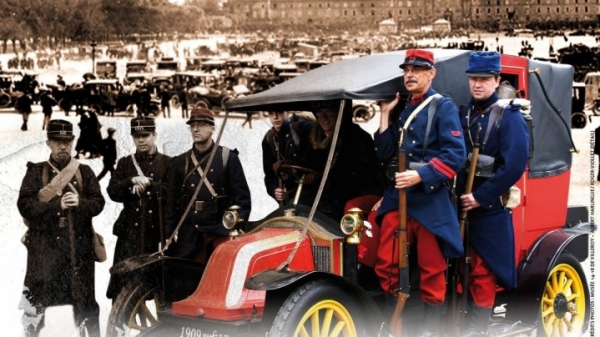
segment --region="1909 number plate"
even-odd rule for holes
[[[221,333],[215,330],[211,331],[203,331],[202,329],[196,328],[185,327],[181,327],[181,333],[180,337],[229,337],[229,335],[227,334]]]

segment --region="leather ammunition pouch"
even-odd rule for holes
[[[429,163],[425,162],[410,162],[409,165],[409,169],[412,170],[417,170],[422,167]]]
[[[195,201],[194,210],[200,212],[205,211],[209,211],[215,213],[219,213],[223,212],[226,208],[228,200],[228,196],[222,195],[223,196],[218,196],[211,201]]]
[[[477,160],[475,176],[480,177],[488,178],[494,175],[494,171],[495,158],[487,155],[479,154]],[[466,165],[467,165],[467,173],[470,167],[471,157],[472,159],[472,153],[469,153],[468,158]]]

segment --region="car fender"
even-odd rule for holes
[[[560,255],[564,252],[568,252],[581,262],[588,258],[588,236],[591,232],[591,225],[587,223],[582,223],[574,227],[565,229],[557,229],[545,233],[538,238],[531,247],[527,256],[520,264],[518,270],[518,285],[513,299],[509,305],[506,318],[510,321],[520,321],[525,324],[535,324],[538,319],[540,307],[540,303],[547,277]]]

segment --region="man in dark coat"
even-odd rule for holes
[[[159,250],[159,242],[163,241],[164,233],[160,217],[166,198],[166,176],[171,158],[159,152],[155,144],[157,135],[155,122],[154,118],[141,116],[131,119],[131,134],[136,147],[136,152],[120,159],[117,164],[117,169],[111,177],[107,190],[111,199],[116,202],[123,203],[123,209],[113,227],[113,234],[118,237],[116,245],[113,265],[133,256],[155,252]],[[127,280],[117,281],[112,277],[107,292],[107,297],[114,299]]]
[[[218,146],[211,166],[207,167],[208,158],[216,145],[211,137],[214,132],[214,114],[210,109],[192,109],[188,122],[194,143],[192,149],[173,158],[167,178],[168,187],[165,223],[169,236],[177,230],[176,241],[170,243],[170,247],[167,251],[169,255],[194,259],[205,264],[217,245],[228,238],[228,231],[222,226],[222,217],[225,211],[231,206],[236,205],[240,207],[239,214],[247,221],[251,211],[251,201],[250,192],[238,154],[238,150],[231,150],[222,146]],[[205,182],[200,186],[201,178],[207,171]],[[191,202],[193,206],[186,212]]]
[[[24,94],[18,98],[15,104],[15,108],[18,112],[22,114],[23,122],[21,129],[23,131],[28,131],[28,122],[29,116],[32,111],[32,106],[33,102],[31,94]]]
[[[486,157],[491,171],[480,170],[474,179],[472,193],[464,194],[468,172],[461,169],[457,185],[460,193],[460,207],[468,212],[470,266],[468,296],[472,308],[467,309],[468,316],[466,324],[471,333],[486,335],[498,284],[506,289],[517,288],[515,259],[514,232],[511,210],[501,201],[501,197],[520,179],[526,169],[529,147],[529,137],[526,124],[521,114],[519,105],[502,105],[496,92],[500,82],[500,54],[493,52],[472,52],[466,72],[469,77],[469,86],[472,97],[468,105],[461,107],[460,115],[467,152],[471,153],[476,142],[481,144],[478,163],[482,163]]]
[[[117,146],[116,141],[113,137],[116,131],[116,129],[110,126],[107,130],[108,136],[102,140],[102,144],[101,151],[103,163],[103,168],[97,177],[99,182],[108,172],[111,172],[111,177],[114,173],[115,169],[115,165],[117,158]]]
[[[394,296],[398,288],[398,256],[395,244],[399,218],[399,189],[406,189],[407,201],[407,240],[417,251],[417,266],[420,272],[420,296],[424,304],[425,334],[437,334],[446,294],[446,257],[459,257],[464,253],[455,206],[451,198],[450,182],[465,162],[466,152],[457,108],[452,100],[437,94],[431,86],[436,73],[433,54],[428,50],[408,49],[404,62],[400,65],[404,73],[404,85],[411,94],[405,107],[396,108],[399,101],[399,93],[393,101],[382,102],[380,126],[374,137],[377,153],[381,162],[387,163],[398,155],[398,147],[401,129],[406,153],[406,172],[395,173],[392,184],[386,187],[383,200],[378,211],[377,221],[380,225],[380,241],[375,269],[385,292]],[[435,112],[429,120],[429,105],[435,106]]]
[[[289,164],[302,165],[307,151],[310,145],[309,140],[309,133],[313,126],[313,122],[294,116],[290,119],[287,112],[279,112],[271,111],[269,116],[272,126],[265,135],[262,142],[264,181],[268,194],[278,202],[287,203],[297,188],[297,182],[291,175],[287,175],[286,179],[281,179],[281,184],[276,172],[281,164]]]
[[[46,130],[45,129],[49,122],[52,116],[53,111],[53,107],[57,105],[57,102],[55,98],[54,98],[49,90],[43,90],[40,95],[40,103],[42,107],[42,111],[44,115],[44,118],[42,130]]]
[[[342,120],[330,171],[319,203],[318,210],[329,215],[333,219],[337,221],[341,220],[346,203],[352,199],[360,197],[372,196],[375,203],[383,193],[383,180],[379,163],[375,150],[373,138],[359,126],[352,121],[352,107],[351,102],[347,100],[342,116]],[[314,112],[317,122],[309,134],[311,145],[307,155],[306,165],[318,172],[323,172],[325,168],[332,141],[333,135],[338,117],[340,101],[331,101],[331,105],[316,108]],[[319,178],[312,185],[309,178],[309,184],[303,187],[306,191],[299,199],[305,204],[311,205],[317,193],[319,185]]]
[[[84,327],[90,336],[100,336],[99,323],[99,307],[95,299],[95,281],[93,235],[92,218],[101,212],[105,202],[95,175],[91,168],[71,158],[73,135],[73,127],[70,122],[62,120],[51,120],[47,128],[48,145],[51,150],[50,158],[44,162],[27,164],[28,168],[22,183],[17,203],[18,209],[29,229],[23,239],[28,251],[27,269],[21,306],[24,310],[23,322],[26,336],[37,336],[44,325],[45,311],[46,307],[72,304],[76,323],[81,336],[85,336]]]

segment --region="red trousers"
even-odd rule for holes
[[[420,295],[423,302],[435,305],[439,305],[445,302],[446,286],[445,271],[448,266],[435,236],[415,220],[409,216],[407,223],[407,240],[410,246],[416,245],[418,259],[417,263],[420,271]],[[399,214],[397,210],[386,214],[383,219],[380,230],[380,239],[375,270],[380,280],[380,285],[386,293],[395,295],[398,288],[398,247],[397,234]]]
[[[344,213],[347,214],[349,209],[356,207],[360,208],[362,211],[362,219],[367,221],[371,224],[371,229],[364,227],[362,232],[361,241],[358,247],[358,262],[373,268],[377,258],[377,251],[379,244],[380,233],[379,232],[379,226],[376,224],[375,219],[377,212],[370,209],[383,197],[375,195],[365,195],[352,199],[346,203]],[[366,232],[369,231],[370,235]]]
[[[484,261],[471,246],[469,248],[471,259],[469,274],[469,281],[468,290],[474,304],[479,307],[489,308],[493,307],[497,288],[496,289],[497,280],[495,275]],[[462,270],[464,275],[464,260],[463,258],[461,265]]]

